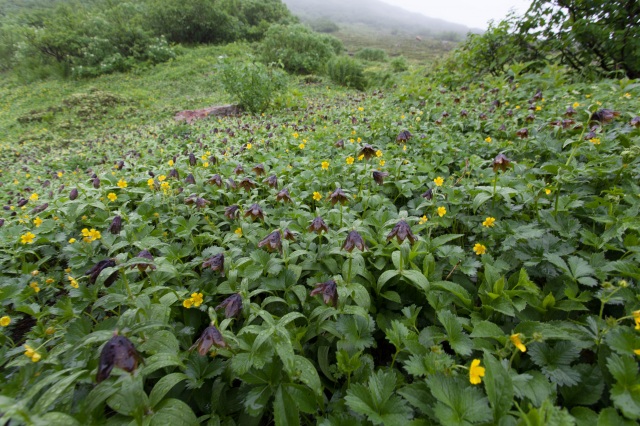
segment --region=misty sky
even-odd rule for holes
[[[387,3],[395,5],[411,11],[418,12],[433,18],[437,18],[475,28],[486,29],[488,21],[492,19],[498,21],[506,16],[510,9],[514,9],[519,13],[523,13],[528,7],[531,2],[528,0],[381,0]]]

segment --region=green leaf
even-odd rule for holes
[[[611,397],[616,407],[628,418],[636,420],[640,418],[640,380],[638,377],[638,366],[636,361],[631,356],[612,354],[607,361],[607,366],[610,372],[617,382],[611,389]]]
[[[506,416],[510,410],[513,404],[514,392],[513,385],[507,368],[490,353],[485,352],[484,361],[486,368],[485,376],[483,380],[489,401],[493,410],[493,421],[498,422],[501,418]]]
[[[34,422],[34,426],[77,426],[82,425],[77,420],[70,415],[65,413],[59,412],[49,412],[44,414],[41,418]]]
[[[80,370],[58,381],[39,397],[33,408],[33,411],[38,414],[44,414],[56,400],[68,391],[69,387],[75,385],[79,377],[87,373],[83,370]]]
[[[427,382],[432,394],[438,401],[434,410],[436,416],[443,425],[465,425],[476,423],[489,421],[492,417],[492,413],[487,400],[477,387],[473,387],[460,378],[446,377],[440,373],[427,377]]]
[[[184,380],[188,379],[187,375],[183,373],[179,372],[175,372],[167,375],[163,377],[156,383],[151,392],[149,396],[149,402],[152,408],[159,404],[168,392],[179,383]]]
[[[152,426],[162,426],[166,425],[177,426],[195,426],[199,425],[198,419],[189,405],[182,401],[177,399],[166,399],[156,409],[150,424]]]
[[[377,292],[379,293],[382,289],[385,284],[394,277],[398,275],[399,275],[399,271],[395,270],[388,270],[384,272],[383,272],[378,279],[377,284]]]
[[[512,369],[510,372],[515,394],[519,399],[528,398],[534,406],[538,407],[554,393],[554,388],[550,382],[545,378],[543,374],[535,370],[531,370],[527,373],[523,374],[518,374]]]
[[[299,413],[296,402],[282,385],[280,385],[276,392],[273,404],[275,426],[291,426],[300,425]]]
[[[576,385],[580,378],[580,374],[575,370],[571,368],[569,364],[577,359],[580,354],[580,349],[575,346],[572,342],[561,341],[553,345],[546,343],[534,343],[529,346],[529,355],[535,364],[541,367],[542,373],[546,376],[553,382],[559,385],[572,386]]]
[[[431,283],[431,291],[440,291],[451,294],[455,295],[462,303],[463,307],[470,307],[472,303],[471,297],[467,290],[463,287],[456,283],[448,281],[439,281]]]
[[[104,381],[95,386],[91,391],[83,402],[88,412],[90,413],[94,411],[112,395],[118,391],[120,387],[115,386],[111,383]]]
[[[311,361],[306,358],[302,356],[296,355],[294,359],[294,364],[297,372],[297,376],[300,381],[311,389],[318,396],[322,395],[323,388],[317,371]]]
[[[403,324],[399,320],[395,320],[391,322],[391,327],[384,331],[389,342],[393,344],[397,350],[399,350],[404,347],[405,342],[409,335],[409,329]]]
[[[139,349],[144,352],[151,354],[163,353],[174,354],[179,353],[179,344],[174,334],[167,330],[160,330],[152,333],[147,341],[140,345]]]
[[[429,289],[430,285],[428,280],[420,271],[414,270],[403,270],[401,275],[410,281],[410,282],[414,284],[420,289],[426,293]]]
[[[496,324],[489,321],[481,321],[473,326],[473,330],[470,336],[473,338],[493,338],[497,339],[505,337],[505,333]]]
[[[184,364],[178,355],[174,354],[164,353],[159,353],[150,357],[146,360],[146,364],[142,371],[143,375],[148,375],[160,369],[172,366],[184,368]]]
[[[111,409],[120,414],[127,416],[139,416],[143,414],[149,405],[149,400],[143,389],[143,383],[142,376],[138,375],[137,377],[131,377],[129,380],[125,379],[122,383],[120,390],[107,399],[107,403]]]
[[[446,331],[448,341],[453,350],[460,355],[467,356],[471,354],[472,350],[472,344],[471,340],[467,334],[463,332],[462,326],[458,318],[452,312],[442,310],[437,315],[438,319],[443,325]]]
[[[602,410],[597,418],[597,426],[609,426],[613,425],[618,426],[637,426],[638,423],[632,420],[626,419],[618,414],[617,410],[613,407],[609,407]],[[589,424],[584,424],[584,426],[590,426],[595,423],[591,423]]]
[[[586,406],[594,404],[600,401],[604,388],[605,384],[601,369],[597,364],[593,365],[587,364],[578,364],[572,368],[581,376],[577,385],[569,387],[566,386],[560,387],[560,392],[563,397],[565,407],[566,406],[582,405]]]

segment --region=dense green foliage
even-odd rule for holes
[[[350,87],[360,90],[365,90],[367,83],[364,73],[364,69],[361,63],[356,60],[346,56],[340,56],[332,59],[327,65],[327,72],[332,81],[343,86]]]
[[[375,48],[365,48],[360,50],[355,54],[356,58],[367,61],[384,62],[388,60],[388,56],[383,49]]]
[[[288,26],[274,25],[267,32],[262,44],[262,57],[265,62],[279,64],[288,72],[301,74],[310,73],[317,73],[323,71],[325,65],[328,60],[343,50],[342,43],[334,37],[327,35],[315,33],[309,28],[303,25],[292,25]]]
[[[236,99],[239,106],[249,112],[254,113],[260,113],[266,110],[270,105],[276,96],[285,89],[286,81],[285,77],[281,71],[277,69],[270,68],[261,63],[253,62],[229,62],[221,66],[220,80],[224,89]]]

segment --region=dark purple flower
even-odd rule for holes
[[[256,187],[256,183],[250,179],[249,178],[245,178],[237,185],[244,189],[248,192],[252,189]]]
[[[285,187],[280,191],[277,193],[276,198],[277,201],[292,202],[292,200],[289,193],[288,188]]]
[[[70,192],[69,198],[70,200],[74,200],[77,199],[78,195],[78,191],[77,188],[73,188]]]
[[[4,225],[5,221],[5,219],[0,219],[0,227],[2,227]]]
[[[190,166],[195,166],[197,164],[197,160],[194,154],[192,153],[190,153],[188,157],[188,161]]]
[[[311,291],[310,296],[312,297],[316,295],[322,295],[324,303],[331,306],[336,307],[338,299],[337,286],[335,280],[330,280],[323,283],[317,283],[315,289]]]
[[[511,160],[507,158],[504,154],[500,153],[495,158],[493,162],[493,171],[496,172],[499,170],[505,171],[509,168],[511,164]]]
[[[122,228],[122,220],[121,216],[117,215],[118,216],[115,216],[107,230],[112,234],[117,235],[121,232]]]
[[[242,310],[243,306],[243,301],[241,295],[236,293],[227,298],[219,305],[214,309],[216,310],[224,308],[225,310],[225,317],[228,318],[236,317]]]
[[[225,212],[224,213],[225,217],[226,217],[231,220],[236,219],[238,218],[240,214],[239,207],[236,205],[232,205],[230,206],[225,208]]]
[[[464,109],[460,111],[460,116],[463,117],[467,117],[468,115],[468,111]]]
[[[278,186],[277,176],[275,174],[270,176],[263,182],[266,182],[269,186],[273,188],[277,188]]]
[[[257,244],[260,249],[264,247],[267,251],[272,252],[277,251],[282,253],[282,248],[281,235],[278,229],[270,234]]]
[[[379,185],[383,185],[384,183],[384,178],[388,177],[390,175],[387,172],[373,171],[373,178],[375,182]]]
[[[364,156],[365,159],[368,160],[374,156],[375,156],[376,152],[376,150],[372,145],[368,144],[364,144],[360,151],[359,152],[358,156]]]
[[[319,216],[313,220],[311,224],[308,228],[308,231],[313,232],[320,234],[323,232],[328,232],[329,230],[328,226],[326,224],[323,219]]]
[[[593,120],[598,121],[602,123],[607,123],[613,121],[615,117],[616,117],[620,116],[620,112],[611,110],[612,109],[600,109],[593,114],[592,117]]]
[[[424,198],[428,200],[432,200],[433,196],[433,191],[431,188],[422,194],[420,195]]]
[[[237,185],[235,181],[231,178],[229,178],[227,183],[227,187],[230,189],[235,190],[237,189]]]
[[[24,198],[22,198],[18,201],[17,206],[17,207],[21,207],[27,204],[28,202],[28,200]]]
[[[93,187],[96,189],[100,188],[100,183],[101,183],[99,178],[97,177],[95,177],[92,182]]]
[[[568,117],[571,117],[577,113],[577,111],[572,107],[574,106],[569,106],[566,111],[564,115]]]
[[[522,139],[528,138],[529,134],[528,130],[527,128],[523,128],[519,130],[516,133],[517,136]]]
[[[139,263],[131,266],[131,270],[132,269],[136,267],[138,268],[140,272],[143,272],[150,268],[155,271],[156,267],[157,266],[150,264]],[[142,258],[146,259],[150,261],[153,261],[154,259],[153,255],[147,250],[143,250],[137,254],[136,257],[138,258]]]
[[[413,135],[407,130],[402,130],[398,135],[396,139],[397,142],[401,142],[405,143],[410,140]]]
[[[116,266],[116,263],[114,259],[106,259],[99,262],[86,272],[85,275],[89,277],[89,282],[94,285],[102,271],[108,268],[112,268]],[[104,283],[105,287],[108,287],[113,284],[118,277],[118,270],[114,270],[105,280]]]
[[[345,251],[352,252],[354,248],[358,248],[361,251],[366,251],[367,247],[361,235],[357,231],[353,230],[349,232],[349,233],[342,247]]]
[[[283,234],[284,239],[291,241],[295,241],[296,239],[295,234],[287,228],[284,229]]]
[[[338,203],[345,204],[349,199],[348,195],[340,188],[338,188],[329,196],[330,202],[331,200],[332,205],[334,205]]]
[[[118,170],[122,170],[124,166],[124,161],[121,160],[116,163],[115,168]]]
[[[207,205],[211,203],[210,202],[201,197],[199,197],[195,194],[191,195],[185,199],[185,204],[190,205],[194,205],[198,208],[203,208]]]
[[[179,179],[179,173],[176,168],[172,169],[171,169],[168,175],[168,178],[172,178]]]
[[[260,176],[265,174],[265,169],[264,165],[260,163],[253,167],[252,169],[257,176]]]
[[[343,139],[338,140],[335,144],[335,147],[340,148],[344,148],[344,146],[345,144]]]
[[[640,126],[640,116],[636,116],[630,121],[630,125],[633,127],[639,128]]]
[[[48,203],[45,203],[41,205],[36,207],[31,210],[31,214],[38,214],[42,212],[47,209],[49,205]]]
[[[258,219],[264,220],[264,213],[261,207],[257,203],[253,203],[247,210],[244,215],[244,217],[248,217],[250,216],[253,220]]]
[[[212,176],[208,181],[209,184],[215,184],[219,187],[223,186],[222,185],[222,179],[220,175],[218,174],[216,174]]]
[[[218,271],[223,278],[225,276],[224,271],[224,254],[220,253],[210,257],[204,261],[202,267],[205,268],[209,268],[213,271]]]
[[[243,165],[239,164],[235,167],[234,172],[236,174],[240,174],[244,173]]]
[[[185,183],[189,184],[193,184],[195,185],[196,183],[194,175],[191,173],[189,173],[185,179]]]
[[[130,373],[134,371],[140,362],[144,362],[142,358],[131,341],[127,338],[116,334],[106,343],[101,352],[100,356],[96,381],[99,383],[105,380],[109,377],[114,366]]]
[[[206,328],[198,339],[190,349],[191,350],[197,347],[198,353],[202,356],[206,356],[213,345],[222,348],[228,347],[221,334],[219,330],[215,326],[211,325]]]
[[[387,241],[389,241],[395,237],[397,238],[398,243],[402,243],[407,237],[412,245],[417,241],[417,237],[413,234],[409,225],[403,220],[400,220],[394,227],[387,237]]]

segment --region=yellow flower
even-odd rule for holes
[[[635,328],[636,330],[640,330],[640,310],[637,310],[632,313],[634,318],[635,324]]]
[[[420,219],[419,224],[421,225],[427,222],[428,221],[428,217],[427,219],[426,215],[423,215]]]
[[[38,217],[36,217],[33,221],[34,225],[37,227],[42,226],[40,225],[44,222]]]
[[[35,354],[35,352],[33,348],[29,345],[25,344],[24,346],[25,350],[24,355],[25,355],[30,358]]]
[[[124,188],[126,188],[128,186],[126,181],[124,179],[121,179],[117,182],[117,186],[123,189]]]
[[[40,290],[39,286],[37,282],[34,281],[29,284],[29,286],[36,292],[34,293],[38,293]]]
[[[192,299],[187,299],[183,301],[183,307],[187,308],[188,309],[192,307],[193,303]]]
[[[355,160],[354,157],[350,156],[346,158],[346,163],[350,165],[354,163]]]
[[[300,143],[298,147],[300,148],[298,149],[302,149],[301,150],[305,148],[305,144],[304,143]]]
[[[381,167],[385,166],[386,163],[385,160],[381,160],[380,159],[379,164]]]
[[[203,294],[201,293],[192,293],[191,298],[192,302],[195,307],[199,307],[203,302]]]
[[[362,154],[358,156],[358,161],[362,161],[364,158],[364,154]]]
[[[515,109],[520,109],[521,108],[518,104],[517,106],[516,104]]]
[[[79,285],[76,279],[69,275],[68,277],[67,277],[70,282],[70,286],[77,289],[79,286]]]
[[[631,99],[631,95],[630,93],[626,93],[622,96],[627,99]]]
[[[485,227],[493,227],[495,223],[496,219],[492,217],[488,217],[483,221],[482,225]]]
[[[252,149],[252,145],[253,144],[249,143],[246,145],[246,149],[248,150]]]
[[[640,355],[640,349],[635,349],[633,352],[635,353],[633,354]]]
[[[36,363],[41,359],[41,355],[38,353],[34,353],[31,358],[31,361],[35,363]]]
[[[437,208],[437,214],[440,216],[438,217],[443,217],[447,212],[446,208],[441,206]]]
[[[537,111],[541,111],[542,109],[542,107],[540,106],[536,106],[535,110]]]
[[[209,166],[209,162],[204,162],[203,165],[204,168],[208,168]]]
[[[299,136],[300,135],[296,132],[294,132],[293,135],[293,137],[297,139]]]
[[[238,227],[234,232],[238,237],[242,237],[243,234],[242,229],[241,227]]]
[[[328,170],[330,163],[327,161],[323,161],[321,164],[322,169],[324,170]]]
[[[36,201],[40,198],[39,197],[37,193],[33,193],[32,195],[31,193],[30,200],[32,201]]]
[[[357,139],[358,144],[359,143],[363,141],[362,140],[359,136]]]
[[[376,156],[377,157],[381,157],[383,154],[381,150],[377,150],[375,154]]]
[[[580,106],[581,105],[577,102],[574,102],[573,105],[574,108],[576,108]]]
[[[167,177],[165,175],[161,175],[158,177],[158,181],[162,182],[166,180]]]
[[[111,193],[108,194],[107,197],[111,202],[113,202],[117,200],[117,196],[116,194],[111,192]]]
[[[590,142],[595,145],[600,145],[601,143],[601,142],[600,138],[591,138],[593,139],[589,139],[589,143]]]
[[[46,284],[52,284],[56,281],[55,280],[51,278],[47,278],[45,281]]]
[[[80,218],[84,221],[85,221],[89,218],[85,215],[84,215]]]
[[[510,338],[511,341],[514,345],[517,348],[522,352],[526,352],[526,347],[521,341],[520,337],[520,333],[516,333],[511,335]]]
[[[101,238],[101,233],[98,231],[94,229],[88,230],[87,228],[83,228],[81,232],[83,236],[83,241],[87,242],[91,242],[97,240]]]
[[[485,142],[490,143],[492,142],[492,139],[489,135],[486,139],[485,137]]]
[[[153,178],[149,178],[151,179],[148,179],[147,184],[149,187],[149,188],[153,190],[155,186],[155,180]]]
[[[166,182],[162,182],[161,185],[160,184],[162,190],[166,193],[168,190],[170,186],[170,184],[169,183],[165,181]]]
[[[316,201],[320,201],[322,199],[322,195],[318,192],[317,191],[313,193],[313,199]]]
[[[63,172],[58,172],[57,175],[60,179],[63,175]]]
[[[364,108],[363,107],[359,107],[358,110],[359,111],[364,111]]]
[[[485,254],[487,250],[485,245],[478,243],[476,243],[473,248],[473,250],[476,254],[477,255],[481,255]]]
[[[168,163],[168,165],[172,167],[175,164],[173,160],[169,160]]]
[[[434,179],[434,181],[435,185],[439,187],[443,185],[444,181],[444,179],[440,176]]]
[[[475,385],[476,384],[480,384],[482,380],[481,378],[485,376],[485,368],[480,366],[480,359],[474,359],[469,370],[470,383]]]
[[[4,316],[0,318],[0,326],[5,327],[7,327],[11,322],[11,318],[8,316]]]
[[[33,233],[29,232],[25,233],[27,234],[24,234],[20,237],[22,245],[23,244],[32,244],[35,238],[35,236]]]
[[[407,149],[406,145],[403,145],[403,149],[402,147],[403,151],[404,151],[408,150]]]

